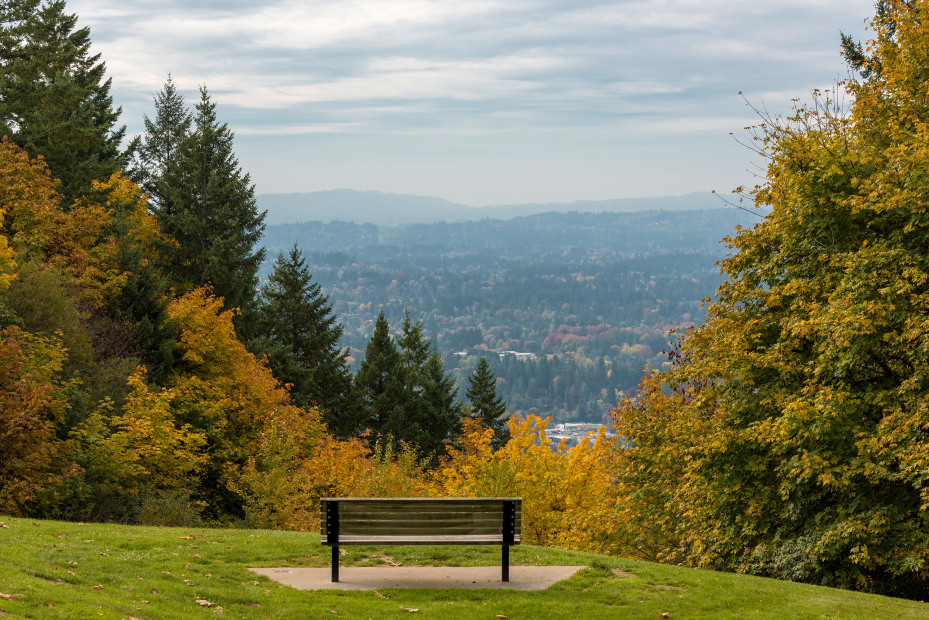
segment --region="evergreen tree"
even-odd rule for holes
[[[400,438],[418,446],[421,452],[433,459],[445,453],[446,442],[454,440],[460,433],[461,421],[460,405],[456,404],[457,388],[453,379],[445,372],[443,363],[432,342],[424,336],[421,321],[413,321],[406,309],[399,341],[403,370],[406,397],[401,408],[403,414]]]
[[[414,322],[405,314],[399,350],[390,337],[389,326],[381,310],[356,379],[356,386],[365,413],[366,427],[384,437],[389,436],[396,447],[401,441],[416,446],[422,454],[433,459],[444,453],[446,441],[455,439],[460,432],[461,415],[459,405],[455,402],[457,391],[454,381],[445,370],[441,359],[430,341],[423,336],[421,322]]]
[[[456,400],[458,389],[453,378],[445,371],[443,362],[437,352],[433,351],[429,356],[422,370],[420,380],[421,390],[416,391],[417,397],[414,402],[414,420],[418,423],[416,429],[417,439],[415,440],[424,454],[431,455],[432,464],[436,464],[436,458],[445,454],[447,444],[456,440],[461,433],[462,407]]]
[[[398,343],[406,372],[415,380],[421,373],[430,355],[431,349],[431,342],[424,336],[421,321],[412,322],[408,309],[405,309],[401,336]]]
[[[130,167],[131,176],[149,196],[150,203],[156,212],[164,212],[169,215],[172,211],[165,179],[167,169],[178,164],[178,151],[181,145],[190,135],[193,118],[183,99],[169,74],[162,90],[154,97],[155,115],[154,121],[145,115],[143,120],[145,129],[144,135],[135,139],[130,149],[133,155]]]
[[[313,281],[300,250],[295,245],[287,255],[279,254],[267,284],[262,288],[259,300],[258,324],[262,342],[254,347],[268,354],[271,369],[279,380],[290,385],[292,398],[300,406],[317,405],[323,413],[330,432],[339,437],[351,436],[357,423],[354,419],[356,408],[352,396],[352,380],[347,361],[347,352],[340,349],[339,345],[342,329],[319,285]]]
[[[396,442],[400,439],[398,433],[403,431],[401,423],[405,398],[401,356],[391,338],[388,325],[382,309],[379,313],[371,339],[367,345],[365,354],[355,378],[355,390],[360,402],[362,417],[356,431],[371,430],[375,436],[370,439],[375,440],[377,435],[392,435]]]
[[[44,4],[39,0],[24,0],[0,4],[0,132],[22,147],[32,156],[43,155],[53,175],[60,180],[59,191],[69,199],[88,191],[93,180],[106,180],[115,171],[124,166],[126,157],[119,147],[126,128],[115,126],[122,109],[114,109],[110,92],[111,80],[105,78],[105,66],[98,55],[90,54],[90,32],[88,28],[76,28],[77,16],[66,14],[64,0],[52,0]]]
[[[146,366],[153,381],[160,381],[173,367],[176,342],[174,325],[169,319],[167,310],[170,299],[170,285],[158,263],[146,253],[145,249],[135,238],[127,219],[116,216],[112,227],[119,249],[119,266],[126,275],[126,282],[107,309],[108,314],[119,320],[124,340],[132,345]]]
[[[254,249],[264,230],[265,212],[259,212],[249,175],[243,172],[233,152],[233,133],[226,124],[218,122],[215,108],[205,87],[201,87],[201,99],[196,108],[193,132],[179,143],[173,162],[167,162],[159,189],[162,195],[158,213],[165,231],[179,243],[171,265],[172,276],[181,290],[210,284],[215,295],[224,299],[224,308],[239,308],[241,313],[236,320],[236,328],[244,338],[252,331],[255,314],[255,293],[258,282],[257,272],[265,254],[264,248]]]
[[[492,449],[496,450],[507,442],[511,438],[505,417],[506,413],[506,403],[496,394],[496,380],[493,372],[490,368],[486,358],[482,356],[473,374],[469,379],[469,387],[466,393],[472,416],[479,418],[484,426],[494,431],[494,436],[491,443]]]

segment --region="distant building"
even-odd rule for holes
[[[536,356],[535,353],[527,352],[520,352],[508,350],[507,351],[499,352],[499,357],[501,360],[508,356],[514,357],[520,360],[535,359]]]

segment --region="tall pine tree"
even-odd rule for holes
[[[357,423],[355,419],[356,409],[352,393],[352,380],[347,361],[347,352],[339,348],[342,329],[318,283],[314,281],[296,244],[287,255],[279,254],[275,262],[273,272],[260,292],[257,322],[260,342],[252,348],[267,354],[272,371],[279,380],[291,386],[291,395],[299,406],[317,405],[322,412],[330,432],[339,437],[351,436]]]
[[[210,284],[215,295],[224,298],[224,308],[239,308],[241,313],[236,320],[236,329],[246,338],[254,328],[256,292],[258,281],[257,272],[265,254],[264,248],[255,249],[264,231],[265,212],[259,212],[249,175],[243,172],[233,152],[233,133],[225,123],[220,123],[206,87],[200,87],[201,97],[194,114],[194,129],[178,146],[173,162],[166,165],[160,190],[163,194],[158,212],[165,231],[179,243],[170,266],[176,284],[182,290]]]
[[[193,119],[181,93],[177,89],[169,73],[162,90],[154,96],[155,115],[154,120],[145,115],[143,120],[146,133],[134,140],[130,149],[133,155],[130,168],[131,176],[149,196],[150,203],[154,210],[170,214],[172,210],[165,178],[168,168],[178,165],[178,152],[181,145],[190,135]]]
[[[486,358],[482,356],[473,374],[469,379],[469,387],[466,393],[471,415],[480,419],[483,426],[494,430],[494,436],[491,441],[491,446],[495,451],[511,438],[505,417],[506,413],[506,403],[496,395],[496,380],[493,372],[490,368]]]
[[[390,335],[389,326],[382,309],[378,315],[372,337],[367,346],[365,354],[355,378],[355,388],[362,414],[356,432],[370,430],[374,435],[373,440],[379,435],[384,436],[391,435],[395,441],[401,439],[403,412],[406,397],[402,367],[403,360]]]
[[[104,180],[125,165],[126,157],[120,146],[126,127],[115,127],[121,110],[114,107],[110,92],[111,80],[105,78],[105,65],[98,54],[92,56],[89,28],[77,28],[77,15],[67,14],[65,0],[23,0],[0,4],[0,134],[6,135],[33,156],[44,155],[53,176],[61,180],[58,190],[70,201],[76,196],[89,191],[93,180]]]

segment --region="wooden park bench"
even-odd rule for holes
[[[339,547],[347,545],[500,545],[502,549],[502,582],[509,582],[509,546],[520,544],[521,510],[521,498],[321,498],[321,526],[322,544],[332,547],[332,582],[339,582]]]

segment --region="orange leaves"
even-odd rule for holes
[[[58,343],[24,333],[16,327],[8,327],[0,331],[0,386],[4,386],[0,393],[0,443],[3,447],[3,456],[0,460],[0,512],[7,514],[18,514],[22,505],[65,477],[65,468],[59,460],[65,444],[55,438],[55,422],[64,411],[65,395],[61,387],[53,383],[53,378],[60,369],[65,353]]]
[[[74,279],[83,298],[97,305],[116,295],[125,284],[129,275],[119,267],[119,245],[129,240],[151,250],[161,237],[154,219],[147,212],[146,204],[138,189],[129,179],[115,172],[107,182],[94,182],[96,193],[82,197],[66,210],[62,209],[62,198],[55,190],[55,184],[42,158],[32,160],[18,147],[4,140],[0,144],[0,210],[4,211],[2,226],[5,239],[0,239],[0,274],[9,269],[13,249],[24,260],[34,260],[59,268]],[[6,279],[0,275],[0,288]],[[116,226],[125,221],[126,227]]]
[[[171,386],[171,405],[178,421],[189,425],[194,432],[202,432],[211,455],[210,468],[225,489],[241,496],[248,493],[249,479],[255,486],[255,492],[266,499],[255,499],[260,504],[267,501],[271,480],[261,481],[261,475],[284,476],[275,480],[284,481],[297,465],[303,447],[325,432],[317,410],[303,410],[293,405],[287,392],[276,380],[267,366],[252,355],[237,338],[232,322],[233,311],[222,311],[222,302],[203,289],[197,289],[171,302],[167,311],[177,327],[183,369]]]

